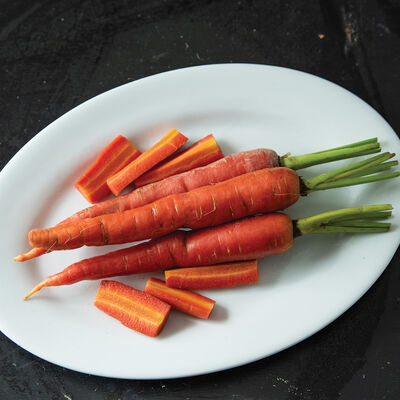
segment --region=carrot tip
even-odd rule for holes
[[[44,282],[42,282],[40,283],[33,288],[32,291],[27,294],[23,299],[24,301],[26,300],[35,293],[42,289],[45,285],[46,286]]]

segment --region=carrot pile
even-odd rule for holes
[[[281,211],[298,201],[299,197],[316,191],[380,181],[397,177],[399,172],[383,172],[398,164],[392,153],[383,153],[309,179],[300,178],[295,170],[313,165],[380,152],[381,148],[376,138],[315,153],[298,156],[279,156],[272,150],[260,149],[243,152],[224,157],[213,135],[209,135],[181,152],[173,155],[188,139],[174,128],[155,145],[142,153],[124,137],[119,137],[103,151],[92,166],[74,185],[90,202],[111,192],[117,195],[130,184],[137,188],[128,194],[109,199],[78,212],[51,228],[31,230],[27,236],[33,248],[29,252],[15,257],[16,261],[25,261],[54,250],[67,250],[85,246],[104,246],[150,239],[149,241],[76,262],[60,272],[45,278],[24,299],[46,287],[72,284],[85,280],[102,280],[94,305],[128,327],[149,336],[157,336],[167,321],[171,308],[205,319],[210,317],[215,301],[191,290],[219,289],[254,284],[258,281],[257,259],[284,252],[292,248],[294,237],[313,233],[380,233],[390,230],[390,223],[378,221],[391,217],[391,205],[373,205],[337,210],[293,221]],[[143,292],[118,282],[106,280],[112,277],[151,272],[165,269],[165,281],[151,276]],[[117,146],[121,142],[121,148],[131,149],[126,154]]]

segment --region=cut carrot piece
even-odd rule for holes
[[[199,294],[186,290],[169,288],[163,281],[156,278],[150,278],[147,282],[145,289],[145,292],[150,294],[169,304],[174,308],[185,313],[204,319],[208,319],[211,312],[214,306],[215,301]]]
[[[194,267],[186,268],[181,268],[165,271],[166,285],[171,288],[190,289],[204,289],[225,288],[254,283],[258,281],[257,259],[252,261],[248,261],[233,263],[220,264],[211,266]]]
[[[175,129],[173,129],[157,143],[124,168],[107,180],[107,184],[112,192],[117,195],[127,186],[150,169],[160,162],[164,160],[185,144],[188,138],[183,135]]]
[[[189,170],[207,165],[224,157],[213,135],[211,134],[197,142],[190,147],[171,159],[166,161],[147,172],[134,181],[135,187],[141,187],[148,184],[159,181],[170,176],[178,174]]]
[[[117,319],[124,325],[132,329],[149,336],[154,337],[160,333],[166,322],[170,314],[171,306],[150,294],[142,292],[120,282],[114,281],[103,280],[100,285],[99,289],[94,302],[95,306],[107,314]]]
[[[74,185],[87,200],[92,203],[96,203],[105,199],[111,192],[107,184],[107,179],[109,178],[140,156],[141,153],[128,139],[121,135],[119,135],[101,152],[94,163],[89,168],[74,184]]]

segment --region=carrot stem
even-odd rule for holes
[[[348,233],[352,232],[365,233],[370,233],[387,232],[390,228],[391,223],[375,223],[363,220],[363,214],[369,219],[373,216],[377,219],[381,219],[381,212],[383,219],[388,218],[387,210],[391,210],[393,205],[387,204],[381,205],[373,205],[356,207],[337,210],[327,212],[309,217],[299,219],[294,223],[300,235],[315,233]],[[344,217],[347,222],[343,222]]]
[[[376,138],[373,138],[347,145],[326,150],[297,156],[290,156],[290,154],[279,157],[280,165],[289,168],[296,170],[324,163],[346,159],[370,154],[380,152],[381,148]]]
[[[379,174],[373,175],[377,172],[391,168],[391,166],[397,165],[397,162],[386,163],[384,162],[395,156],[395,154],[387,152],[349,165],[320,175],[310,179],[301,179],[304,186],[302,195],[305,195],[314,191],[323,190],[342,187],[374,182],[393,178],[400,176],[399,172],[388,173],[384,174]]]

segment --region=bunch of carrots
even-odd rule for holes
[[[391,204],[363,206],[333,211],[293,221],[282,211],[312,192],[379,181],[398,177],[400,172],[383,172],[398,164],[392,153],[380,153],[381,148],[376,138],[318,152],[298,156],[278,155],[273,150],[261,149],[246,151],[224,157],[213,135],[209,135],[185,150],[177,152],[189,140],[174,128],[150,149],[142,153],[127,139],[120,135],[104,149],[88,170],[75,182],[75,186],[92,205],[74,214],[52,228],[31,230],[27,236],[33,249],[14,258],[18,261],[25,261],[52,251],[73,249],[83,246],[102,246],[148,240],[142,243],[77,262],[40,282],[24,299],[48,286],[68,285],[84,280],[102,280],[94,303],[96,307],[135,330],[150,336],[158,335],[169,318],[171,307],[201,318],[208,318],[216,302],[192,290],[199,290],[231,287],[258,282],[258,259],[289,250],[297,236],[318,233],[378,233],[390,230],[390,223],[378,221],[391,217]],[[379,154],[309,179],[304,179],[297,175],[296,170],[319,164],[356,157],[374,154]],[[148,280],[144,292],[108,278],[119,276],[161,270],[165,270],[165,281],[153,277]],[[119,195],[128,186],[133,189],[130,193]]]

